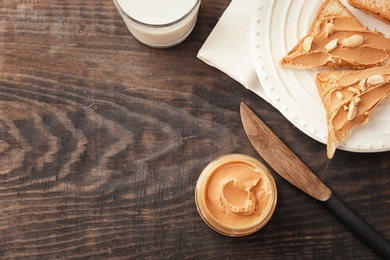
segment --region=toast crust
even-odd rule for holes
[[[348,0],[348,3],[352,6],[363,11],[363,12],[367,13],[388,24],[390,24],[390,1],[388,0]]]

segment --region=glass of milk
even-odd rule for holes
[[[191,32],[195,25],[201,0],[113,0],[115,5],[123,19],[128,29],[135,38],[147,46],[158,48],[166,48],[174,46],[186,39]]]

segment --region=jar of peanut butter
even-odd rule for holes
[[[249,156],[241,154],[228,154],[218,158],[205,167],[198,179],[195,190],[195,200],[198,211],[203,220],[209,227],[223,235],[237,237],[251,234],[259,230],[269,221],[275,210],[277,199],[277,190],[275,182],[269,170],[259,161]]]

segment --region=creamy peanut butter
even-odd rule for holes
[[[213,228],[219,232],[228,235],[245,235],[253,232],[265,225],[264,220],[268,221],[274,210],[276,201],[276,189],[274,181],[272,177],[266,168],[256,160],[248,156],[237,154],[234,154],[222,157],[210,164],[202,173],[197,184],[196,195],[196,199],[199,212],[205,221]]]
[[[343,141],[353,127],[363,124],[367,122],[372,112],[390,93],[390,66],[386,67],[380,67],[357,71],[322,72],[317,75],[317,85],[325,107],[327,111],[327,116],[329,132],[328,141],[337,144]]]
[[[282,59],[280,64],[293,64],[297,67],[308,68],[319,68],[323,67],[332,68],[344,67],[357,68],[367,68],[376,66],[388,60],[390,53],[390,39],[386,38],[379,32],[370,30],[362,25],[355,17],[342,15],[335,13],[315,22],[316,24],[304,39],[287,55]]]

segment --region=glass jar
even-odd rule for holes
[[[206,224],[214,230],[224,235],[237,237],[251,234],[262,228],[271,218],[274,212],[277,201],[277,189],[274,179],[268,169],[259,161],[249,156],[241,154],[229,154],[217,158],[205,167],[198,179],[195,190],[195,200],[198,212]]]
[[[196,23],[201,0],[113,0],[115,5],[123,19],[128,29],[135,38],[147,46],[158,48],[166,48],[174,46],[180,43],[186,39],[193,29]]]

